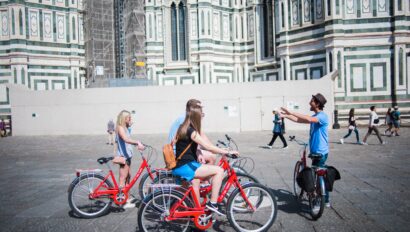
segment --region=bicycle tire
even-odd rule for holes
[[[266,204],[265,199],[268,203],[272,203],[271,208],[272,212],[268,213],[263,212],[259,215],[268,216],[267,220],[261,227],[252,229],[247,228],[243,228],[243,224],[247,222],[246,220],[237,220],[235,217],[235,213],[238,211],[234,205],[237,197],[243,198],[240,189],[235,189],[232,193],[229,198],[226,211],[228,220],[230,224],[236,231],[245,232],[263,232],[268,231],[275,221],[277,214],[277,204],[276,199],[270,189],[263,185],[258,183],[248,183],[241,187],[246,191],[249,189],[253,189],[257,191],[262,191],[256,197],[260,199],[262,195],[262,202],[257,204],[253,204],[256,209],[255,213],[248,209],[247,211],[251,214],[252,220],[260,219],[260,216],[254,216],[259,209],[264,209]],[[250,227],[254,227],[261,224],[254,221],[251,221],[245,226]],[[237,214],[242,216],[245,214],[244,211],[241,211]],[[248,200],[253,202],[255,199],[252,200],[252,196],[249,196]]]
[[[84,218],[95,218],[107,214],[111,207],[112,202],[112,198],[110,196],[97,198],[98,199],[90,199],[86,191],[92,189],[92,190],[100,184],[104,179],[103,175],[95,174],[90,175],[84,174],[75,179],[70,185],[68,192],[68,199],[69,205],[73,212],[78,216]],[[79,198],[87,199],[91,203],[87,204],[92,210],[94,206],[99,207],[101,202],[103,202],[100,209],[94,212],[86,212],[80,204],[79,206],[79,200],[75,199],[77,195],[75,194],[77,190],[82,190],[86,196],[81,197]],[[105,180],[105,189],[113,188],[112,184],[109,180]],[[84,192],[84,188],[80,189],[83,183],[88,184],[88,189],[86,188]],[[93,188],[90,188],[90,183],[95,181],[96,185],[93,185]],[[106,199],[105,202],[101,201],[101,199]],[[93,201],[95,201],[95,205],[92,204]],[[85,183],[86,180],[89,183]]]
[[[165,219],[161,219],[162,215],[168,210],[169,213],[169,207],[167,210],[166,205],[163,209],[159,206],[155,206],[155,200],[168,199],[168,201],[173,202],[178,201],[183,198],[183,194],[180,192],[172,190],[160,190],[146,196],[142,202],[138,211],[138,226],[140,231],[148,232],[155,231],[162,231],[166,232],[171,231],[180,232],[187,232],[191,231],[190,218],[186,218],[186,225],[183,229],[170,227],[173,226],[181,225],[181,224],[169,222],[165,221]],[[157,227],[155,228],[147,228],[144,222],[144,213],[150,210],[156,211],[157,217],[153,217],[152,216],[153,220],[157,219],[159,223],[166,227],[162,229]],[[184,203],[187,207],[192,208],[194,203],[187,198],[185,198]],[[170,207],[173,203],[165,203]]]
[[[151,180],[148,172],[145,172],[142,176],[138,186],[138,192],[141,199],[144,199],[149,193],[149,187],[148,185],[153,183],[153,181],[150,182],[149,180]],[[153,169],[152,173],[155,177],[156,175],[156,171],[154,170]]]
[[[324,194],[322,193],[322,189],[324,189],[324,184],[323,180],[320,179],[324,177],[316,176],[316,187],[314,192],[313,193],[309,193],[308,197],[309,199],[310,214],[312,218],[312,219],[317,220],[322,216],[324,210],[325,198]]]
[[[300,173],[303,168],[303,165],[301,161],[297,161],[295,165],[293,177],[293,190],[295,197],[297,200],[301,199],[303,192],[302,188],[298,185],[297,181],[297,177],[299,173]]]

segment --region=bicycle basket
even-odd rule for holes
[[[234,168],[236,172],[243,172],[249,174],[250,174],[253,172],[255,165],[255,163],[253,159],[249,157],[242,157],[235,159],[232,163],[232,167]]]

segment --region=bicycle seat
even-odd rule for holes
[[[102,165],[103,164],[104,164],[112,160],[114,157],[102,157],[98,159],[97,158],[97,162]]]
[[[311,155],[310,153],[308,157],[312,159],[318,159],[322,158],[322,154],[318,153],[311,153]]]

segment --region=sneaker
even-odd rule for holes
[[[363,142],[360,144],[367,146],[368,144],[369,143]]]
[[[313,207],[312,210],[313,213],[316,214],[320,211],[320,206],[317,205]]]
[[[270,145],[265,146],[269,149],[270,149],[274,148]]]
[[[288,146],[285,146],[281,149],[288,149]]]
[[[340,139],[340,144],[344,144],[344,140],[342,139]]]
[[[363,145],[363,142],[359,141],[357,141],[357,144],[362,145]]]
[[[325,207],[330,208],[331,207],[330,202],[325,202]]]
[[[216,213],[221,216],[225,215],[219,210],[218,205],[219,204],[214,204],[210,202],[209,201],[206,205],[206,208]]]
[[[123,207],[125,209],[130,208],[135,208],[136,206],[136,204],[131,202],[128,202],[128,199],[127,202],[127,203],[123,205],[122,209]]]

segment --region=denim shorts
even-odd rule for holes
[[[192,161],[180,167],[179,167],[172,170],[172,174],[180,177],[186,179],[184,180],[190,181],[194,178],[195,174],[195,171],[202,165],[196,161]]]

